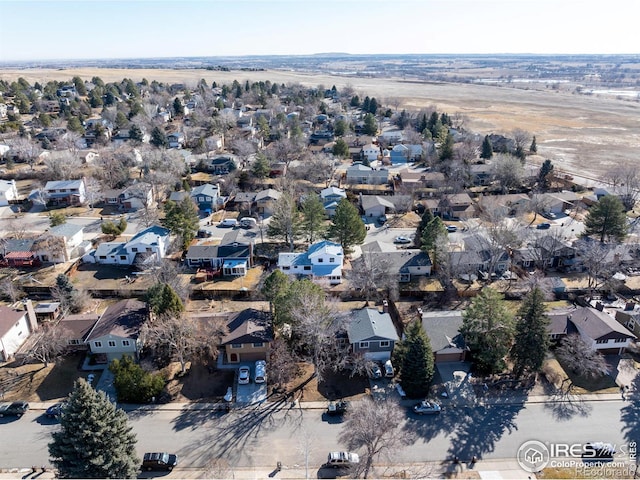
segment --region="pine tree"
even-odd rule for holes
[[[78,379],[60,416],[60,430],[51,433],[53,440],[48,446],[53,465],[57,468],[59,478],[136,478],[140,460],[136,456],[136,438],[128,421],[126,413],[109,400],[104,392],[95,390],[83,379]]]
[[[606,195],[599,200],[596,204],[591,207],[585,219],[585,227],[584,235],[598,235],[601,243],[612,237],[621,242],[627,235],[627,220],[622,201],[616,195]]]
[[[145,299],[148,304],[150,309],[156,314],[171,313],[178,313],[185,310],[184,304],[178,295],[171,286],[165,283],[156,283],[147,290]]]
[[[151,144],[157,147],[168,147],[168,141],[166,136],[163,130],[156,126],[152,130],[150,142]]]
[[[463,324],[460,331],[464,338],[467,345],[470,349],[479,371],[490,373],[501,372],[506,367],[505,358],[510,350],[513,339],[513,317],[506,307],[502,297],[497,291],[490,288],[484,288],[479,295],[474,298],[471,305],[463,314]]]
[[[165,205],[165,217],[164,222],[165,226],[171,230],[171,232],[179,236],[182,241],[182,248],[187,249],[190,245],[199,227],[199,218],[198,209],[194,202],[190,198],[186,198],[179,203],[168,201]]]
[[[493,155],[493,150],[491,142],[489,138],[489,136],[485,136],[482,145],[481,151],[480,158],[485,159],[490,159]]]
[[[441,144],[439,157],[440,161],[444,161],[449,160],[453,158],[453,148],[454,142],[453,137],[448,131],[443,143]]]
[[[538,184],[541,190],[547,190],[549,187],[549,175],[553,172],[554,167],[550,159],[546,159],[543,163],[538,174]]]
[[[302,209],[303,219],[301,229],[303,233],[307,235],[309,243],[314,243],[315,240],[323,236],[325,229],[325,211],[322,203],[317,195],[308,195],[302,203]]]
[[[346,255],[350,251],[352,246],[362,243],[366,236],[366,229],[364,223],[361,218],[357,208],[346,199],[342,199],[338,205],[328,232],[328,237],[334,239],[340,243]]]
[[[394,355],[395,362],[399,369],[400,382],[408,397],[413,398],[423,397],[427,395],[434,372],[434,357],[429,338],[424,330],[420,321],[416,320],[408,326],[405,339],[400,342]]]
[[[368,112],[364,117],[364,124],[363,133],[366,135],[376,135],[378,131],[378,125],[375,116]]]
[[[422,230],[420,238],[420,248],[426,252],[433,252],[436,247],[438,238],[447,235],[447,229],[440,217],[434,217]]]
[[[528,372],[536,372],[541,369],[550,344],[547,326],[550,320],[545,313],[543,292],[536,286],[525,298],[518,312],[515,329],[515,340],[511,352],[511,356],[514,361],[514,374],[519,377]]]
[[[532,142],[529,149],[530,153],[534,154],[537,153],[537,147],[536,138],[537,137],[533,136]]]

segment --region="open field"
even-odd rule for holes
[[[297,83],[312,87],[322,86],[329,88],[334,85],[339,89],[350,86],[356,94],[373,96],[394,107],[397,98],[399,109],[406,108],[412,110],[433,106],[449,115],[460,114],[465,118],[464,127],[482,135],[493,133],[507,134],[518,127],[536,136],[539,156],[551,159],[558,168],[574,173],[599,177],[613,165],[627,161],[637,162],[637,152],[640,145],[640,102],[630,96],[625,99],[596,94],[587,96],[575,93],[575,84],[556,89],[543,85],[518,86],[506,83],[501,86],[492,85],[407,81],[400,78],[372,78],[350,77],[276,70],[223,72],[202,70],[86,68],[62,69],[0,69],[0,79],[11,81],[23,76],[29,83],[53,80],[69,80],[76,75],[88,80],[97,75],[105,82],[119,81],[126,77],[138,82],[143,79],[194,86],[203,77],[209,85],[214,81],[221,83],[270,80],[275,83]]]

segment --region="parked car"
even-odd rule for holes
[[[448,225],[446,226],[447,232],[452,233],[457,231],[457,226],[453,225]]]
[[[255,372],[254,379],[255,383],[259,384],[260,383],[265,383],[266,379],[266,361],[264,360],[259,360],[255,362]]]
[[[549,229],[551,226],[551,224],[547,222],[543,222],[543,223],[538,224],[536,228],[539,229]]]
[[[21,417],[29,408],[29,404],[24,401],[18,401],[14,402],[0,405],[0,417],[9,416],[14,416]]]
[[[557,217],[557,215],[555,213],[551,212],[545,212],[541,214],[546,218],[551,219],[556,219]]]
[[[379,379],[382,377],[382,372],[379,363],[375,363],[370,367],[369,372],[369,377],[374,380]]]
[[[432,401],[424,400],[419,403],[413,406],[413,412],[420,415],[427,414],[439,414],[441,411],[441,406],[437,403]]]
[[[62,402],[53,405],[47,408],[46,412],[45,410],[45,415],[49,418],[57,418],[60,416],[65,404]]]
[[[243,366],[239,368],[238,380],[238,384],[249,384],[250,382],[250,368],[245,366]]]
[[[240,226],[244,228],[253,228],[257,226],[257,221],[255,218],[249,217],[244,217],[240,219]]]
[[[342,451],[340,452],[331,452],[328,454],[328,458],[326,466],[337,468],[341,468],[356,466],[359,462],[359,456],[357,453],[347,452]]]
[[[338,416],[342,415],[348,411],[349,403],[344,400],[340,400],[336,402],[331,401],[328,405],[327,410],[327,414],[331,416]]]
[[[391,360],[387,360],[384,364],[384,373],[385,377],[391,378],[394,377],[395,372],[392,364]]]
[[[411,243],[411,239],[407,238],[409,237],[402,236],[398,236],[394,238],[394,243],[401,244],[406,244]]]
[[[145,453],[143,457],[142,468],[143,469],[151,471],[152,470],[164,470],[171,471],[177,465],[178,461],[177,455],[164,452],[160,453]]]

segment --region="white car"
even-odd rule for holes
[[[239,368],[238,380],[238,384],[249,384],[250,382],[250,368],[245,366]]]
[[[395,372],[392,364],[391,360],[387,360],[384,364],[384,373],[385,377],[390,378],[394,377]]]
[[[398,236],[394,238],[394,243],[401,244],[406,244],[411,243],[411,239],[407,237],[403,236]]]
[[[432,401],[424,400],[419,403],[413,406],[413,412],[420,415],[425,414],[439,414],[441,411],[441,406],[437,403]]]

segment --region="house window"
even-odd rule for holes
[[[20,324],[19,320],[18,323],[17,321],[15,325],[14,325],[16,328],[19,327],[19,322]]]
[[[362,349],[368,349],[369,347],[369,342],[359,342],[359,348]]]
[[[116,347],[116,342],[112,340],[109,340],[108,342],[108,346],[111,347]]]
[[[68,341],[68,344],[71,345],[79,345],[80,343],[78,339],[72,339]]]
[[[624,343],[626,340],[626,338],[617,338],[616,340],[615,338],[615,343]]]
[[[311,266],[304,266],[303,270],[308,271],[312,270],[311,269]]]
[[[122,260],[127,260],[127,256],[125,255],[121,255],[120,258]]]
[[[380,347],[383,348],[388,348],[390,345],[390,341],[380,341],[379,344]]]
[[[318,263],[323,263],[324,259],[322,258],[318,258]]]
[[[150,252],[153,250],[149,247],[147,247],[146,250],[146,252]]]
[[[263,342],[254,342],[253,345],[254,348],[262,348],[263,346]]]
[[[597,342],[595,343],[600,344],[604,344],[608,343],[608,339],[599,339],[595,341]]]
[[[333,257],[332,256],[329,260],[330,263],[335,263],[335,258]]]
[[[107,257],[105,256],[99,256],[100,259],[105,260],[106,260]]]
[[[290,266],[284,266],[283,265],[282,270],[290,270]]]
[[[102,346],[102,342],[98,341],[97,341],[93,343],[96,348],[101,348]]]
[[[136,247],[132,247],[132,252],[138,252],[138,248]]]
[[[130,346],[130,340],[123,340],[122,343],[122,345],[126,347]]]
[[[231,344],[231,348],[234,349],[238,349],[242,348],[242,344],[238,343],[233,343],[235,344]]]

